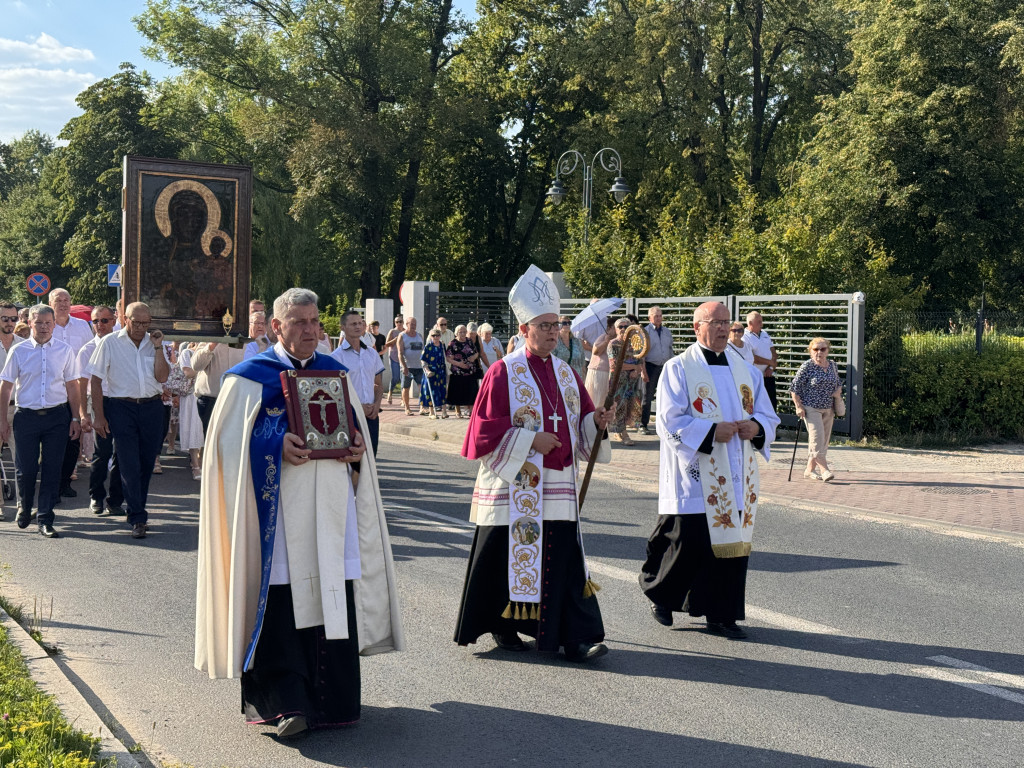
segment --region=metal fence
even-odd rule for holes
[[[796,418],[788,392],[789,381],[808,356],[807,348],[810,340],[818,335],[830,340],[832,347],[830,355],[844,380],[848,414],[834,424],[834,432],[860,439],[863,431],[864,318],[863,303],[853,294],[821,294],[817,295],[656,297],[627,297],[617,315],[633,314],[646,324],[648,310],[655,305],[661,307],[664,325],[672,331],[677,353],[695,341],[692,319],[695,308],[706,301],[718,301],[728,306],[732,319],[745,321],[747,312],[758,310],[764,318],[764,328],[774,340],[779,359],[779,368],[776,374],[780,415],[784,425],[795,426]],[[462,291],[429,293],[425,328],[432,326],[438,316],[448,317],[450,324],[490,322],[502,343],[519,330],[508,303],[508,288],[466,287]],[[590,303],[589,299],[567,298],[560,301],[561,314],[575,316]]]
[[[907,374],[916,368],[914,360],[930,355],[941,357],[995,351],[1000,353],[1024,355],[1024,313],[982,310],[978,312],[948,311],[899,312],[885,319],[894,331],[881,343],[873,342],[870,354],[872,395],[882,404],[891,405],[912,394],[907,385]]]

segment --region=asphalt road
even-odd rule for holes
[[[599,592],[611,654],[585,667],[557,657],[501,652],[484,639],[475,647],[459,648],[451,640],[471,534],[466,522],[475,467],[446,446],[384,436],[379,469],[395,554],[409,650],[363,659],[363,717],[359,725],[279,745],[264,729],[243,724],[237,681],[211,681],[192,667],[197,497],[183,457],[169,459],[151,494],[151,536],[134,542],[122,520],[92,516],[83,504],[59,507],[57,542],[0,522],[0,561],[12,566],[2,589],[32,608],[34,597],[44,608],[43,635],[62,650],[59,663],[125,742],[140,744],[153,765],[232,766],[463,766],[727,765],[1012,766],[1024,763],[1024,617],[1021,543],[944,535],[933,531],[768,506],[762,507],[748,582],[750,641],[737,643],[702,633],[700,623],[678,615],[671,630],[652,621],[635,577],[655,514],[656,490],[633,478],[598,473],[583,514],[586,549]]]

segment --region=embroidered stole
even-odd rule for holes
[[[537,607],[541,601],[543,526],[543,455],[532,448],[526,460],[509,487],[509,546],[508,577],[510,603],[504,618],[539,619]],[[536,432],[543,431],[544,406],[540,389],[527,360],[524,346],[504,358],[508,383],[512,426]],[[559,392],[567,417],[573,457],[574,480],[577,480],[575,456],[579,425],[580,399],[577,382],[568,364],[552,355],[551,359]]]
[[[728,452],[728,443],[714,441],[711,454],[697,453],[704,504],[713,552],[718,559],[747,556],[750,552],[757,505],[757,492],[759,488],[759,471],[754,448],[749,440],[741,440],[742,452],[741,472],[742,476],[743,509],[741,511],[734,496],[734,486]],[[692,417],[717,422],[724,420],[720,394],[717,390],[711,368],[704,359],[699,345],[693,344],[681,355],[689,398],[688,411]],[[728,365],[741,407],[747,416],[752,416],[754,407],[754,391],[749,369],[738,355],[731,357],[727,354]]]

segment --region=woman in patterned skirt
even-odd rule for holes
[[[640,418],[647,376],[645,367],[642,362],[630,356],[628,350],[623,351],[625,334],[630,325],[630,321],[624,317],[616,321],[614,328],[616,336],[608,345],[609,366],[613,371],[619,355],[626,353],[614,397],[616,403],[614,417],[608,427],[609,432],[614,435],[618,441],[627,446],[634,446],[634,441],[628,437],[625,430],[627,425],[635,424]]]
[[[475,346],[469,338],[466,325],[458,325],[455,330],[456,337],[449,343],[447,350],[447,358],[451,366],[451,375],[449,383],[448,403],[455,406],[457,418],[469,418],[471,409],[475,401],[478,390],[478,381],[476,377],[476,362],[479,356]]]

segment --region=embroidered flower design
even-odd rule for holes
[[[726,482],[726,478],[723,476],[719,476],[717,479],[719,485],[724,485]]]
[[[748,504],[752,505],[756,502],[758,497],[757,496],[755,492],[751,491],[749,494],[748,499]]]
[[[707,499],[709,505],[713,506],[717,506],[718,502],[718,498],[716,494],[710,494]]]
[[[743,526],[744,528],[754,526],[754,518],[752,514],[748,512],[744,512]]]
[[[726,512],[722,512],[712,517],[716,521],[712,527],[735,528],[735,526],[731,519],[731,516]]]

